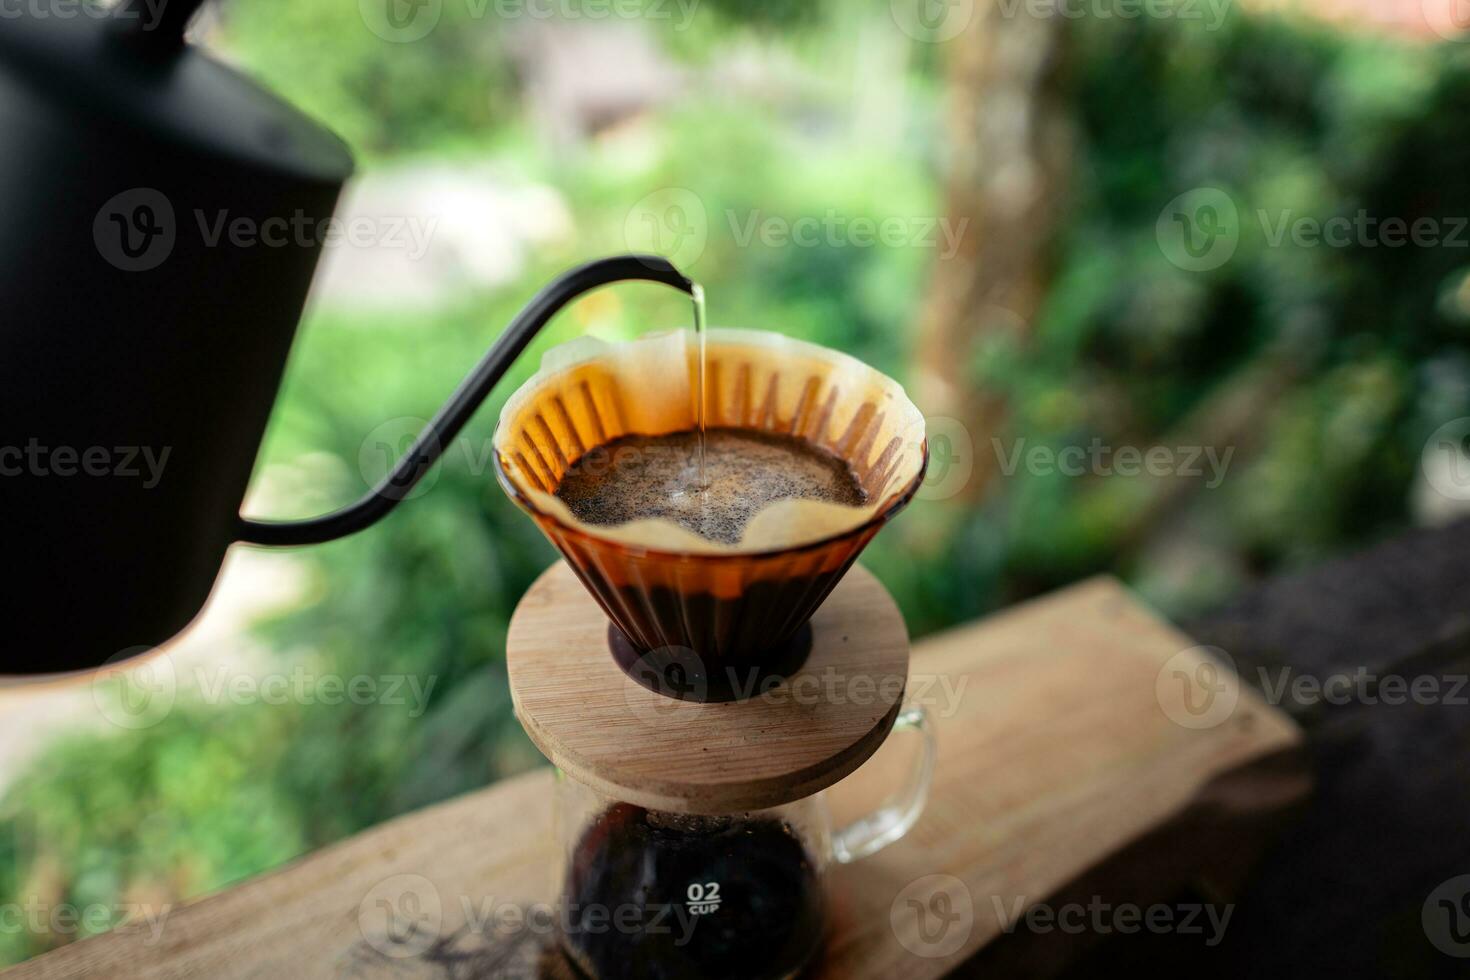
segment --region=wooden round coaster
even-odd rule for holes
[[[608,618],[565,563],[558,562],[538,579],[519,604],[510,622],[507,644],[508,674],[516,715],[532,740],[560,770],[609,797],[658,810],[704,814],[739,812],[780,805],[811,795],[850,774],[883,743],[901,706],[907,678],[909,647],[905,624],[891,596],[871,574],[855,564],[812,618],[812,648],[803,666],[789,677],[759,680],[751,697],[723,703],[704,703],[658,694],[627,676],[608,650]]]

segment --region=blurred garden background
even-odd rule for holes
[[[667,252],[707,288],[712,323],[777,330],[851,352],[902,380],[933,421],[931,485],[863,558],[897,597],[918,636],[1098,572],[1119,574],[1171,618],[1187,622],[1260,578],[1310,564],[1405,528],[1462,515],[1470,402],[1470,44],[1432,3],[956,2],[853,0],[424,1],[228,0],[198,25],[198,39],[344,136],[362,164],[342,211],[376,230],[375,240],[329,248],[261,458],[249,513],[301,517],[347,502],[379,476],[538,285],[575,262],[630,249]],[[687,304],[659,286],[624,286],[582,300],[536,345],[421,492],[370,533],[284,556],[236,550],[167,712],[119,725],[103,691],[7,696],[0,756],[0,902],[114,910],[83,925],[49,920],[0,931],[0,965],[112,925],[132,907],[173,903],[257,874],[375,823],[543,763],[512,717],[502,661],[509,612],[554,553],[496,486],[487,451],[500,404],[549,345],[586,333],[612,339],[689,324]],[[398,697],[331,702],[196,690],[194,666],[212,682],[238,675],[408,679]],[[1168,450],[1159,468],[1127,462],[1127,451]]]

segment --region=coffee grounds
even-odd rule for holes
[[[800,438],[761,431],[719,427],[706,432],[704,487],[699,489],[699,432],[692,430],[657,436],[629,435],[611,441],[585,454],[568,469],[554,492],[578,519],[588,524],[610,526],[648,518],[665,518],[713,541],[737,545],[751,517],[767,506],[782,499],[807,499],[860,507],[867,497],[851,467],[844,460]]]

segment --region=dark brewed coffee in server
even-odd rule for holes
[[[564,949],[582,970],[595,977],[647,980],[772,980],[793,975],[813,954],[823,937],[824,901],[816,867],[792,827],[773,816],[708,817],[663,813],[619,802],[593,820],[573,850],[563,894],[566,906],[561,912]]]

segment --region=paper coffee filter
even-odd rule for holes
[[[896,382],[846,354],[765,331],[713,329],[707,333],[706,418],[708,427],[738,427],[799,436],[849,462],[867,494],[867,503],[859,508],[812,500],[778,500],[752,516],[738,544],[710,541],[662,517],[609,526],[582,523],[553,493],[563,474],[585,453],[625,434],[661,435],[697,427],[698,353],[691,330],[668,331],[617,344],[584,337],[548,351],[538,372],[511,397],[502,411],[494,446],[506,476],[534,509],[593,536],[635,547],[703,554],[740,554],[790,548],[855,530],[912,488],[924,465],[924,420]]]

